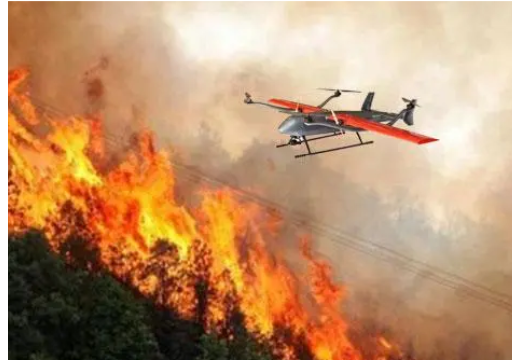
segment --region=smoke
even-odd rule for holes
[[[125,134],[133,126],[136,111],[147,118],[164,146],[172,144],[178,157],[208,173],[336,227],[501,292],[511,295],[511,3],[158,3],[9,3],[9,68],[28,63],[32,71],[32,95],[70,113],[83,113],[88,106],[82,76],[105,56],[109,62],[106,69],[98,71],[104,85],[103,111],[110,134]],[[411,342],[418,352],[444,357],[483,359],[510,356],[511,313],[470,298],[395,266],[332,241],[322,234],[314,234],[320,251],[329,257],[340,279],[350,286],[348,314],[360,317],[358,322],[384,324]],[[403,107],[400,96],[417,98],[422,106],[415,113],[415,131],[439,138],[439,142],[419,147],[370,133],[365,136],[376,141],[374,146],[297,161],[293,157],[297,149],[274,149],[274,143],[285,141],[275,130],[283,115],[242,104],[243,91],[249,91],[256,98],[283,97],[315,104],[327,95],[313,90],[321,86],[376,90],[374,108],[397,110]],[[332,104],[338,108],[359,108],[364,95],[344,95]],[[349,140],[342,138],[319,146],[334,146]]]

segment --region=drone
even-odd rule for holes
[[[281,134],[288,135],[289,139],[287,143],[276,145],[277,148],[289,146],[305,145],[307,152],[294,156],[298,158],[373,144],[373,141],[364,141],[359,133],[366,131],[374,132],[404,140],[420,145],[436,141],[437,139],[402,129],[394,126],[395,123],[402,119],[405,124],[411,127],[414,123],[413,115],[415,108],[419,106],[416,99],[401,98],[407,106],[398,113],[385,112],[371,109],[375,92],[368,92],[360,110],[330,110],[323,107],[333,99],[339,97],[344,93],[360,93],[360,91],[354,90],[319,88],[321,90],[333,92],[322,103],[316,106],[308,105],[297,102],[281,99],[270,99],[266,102],[254,101],[249,93],[245,93],[244,103],[266,106],[289,115],[279,126],[278,130]],[[312,151],[310,147],[309,142],[342,135],[353,132],[357,134],[358,142],[353,144],[319,151]]]

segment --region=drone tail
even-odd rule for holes
[[[417,105],[417,101],[416,99],[410,100],[406,98],[402,98],[402,99],[407,105],[404,109],[399,112],[395,117],[388,125],[392,126],[392,125],[400,119],[404,119],[403,120],[408,126],[412,126],[414,124],[414,120],[413,116],[415,108],[420,105]]]
[[[403,116],[403,120],[408,126],[412,126],[414,123],[414,121],[413,116],[415,107],[409,109],[408,108],[403,110],[404,114]]]
[[[401,119],[409,126],[411,126],[414,124],[413,115],[414,111],[414,107],[407,107],[399,112],[392,121],[390,121],[387,125],[391,126]]]
[[[399,121],[399,120],[403,120],[405,124],[409,126],[413,126],[415,123],[415,108],[407,108],[402,111],[399,114],[392,123],[392,125]]]
[[[405,109],[402,110],[403,116],[403,121],[409,126],[413,125],[414,121],[413,117],[414,111],[417,105],[417,100],[415,99],[411,100],[404,98],[401,99],[407,104]]]

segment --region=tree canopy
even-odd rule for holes
[[[65,360],[83,359],[104,360],[127,359],[150,359],[158,354],[158,346],[150,326],[147,324],[145,307],[134,299],[132,294],[109,276],[98,273],[90,273],[84,270],[68,268],[65,262],[50,250],[46,240],[38,233],[26,233],[22,238],[9,238],[9,359]]]
[[[236,321],[233,336],[225,337],[204,333],[203,328],[199,323],[181,318],[171,310],[141,296],[102,270],[96,260],[97,252],[80,238],[73,238],[57,253],[51,250],[44,236],[37,232],[28,232],[22,235],[10,236],[8,241],[9,277],[9,360],[52,360],[193,360],[268,360],[272,358],[268,350],[246,331],[241,321]]]

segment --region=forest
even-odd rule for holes
[[[44,235],[36,231],[30,231],[23,234],[10,236],[8,241],[9,277],[9,360],[88,360],[142,360],[146,359],[161,360],[229,360],[233,359],[254,360],[267,360],[273,358],[267,348],[246,331],[240,312],[235,313],[226,337],[205,333],[203,327],[196,321],[184,320],[172,310],[157,305],[153,298],[144,297],[105,271],[100,265],[97,251],[89,247],[87,242],[80,238],[71,239],[56,252],[52,250]]]

